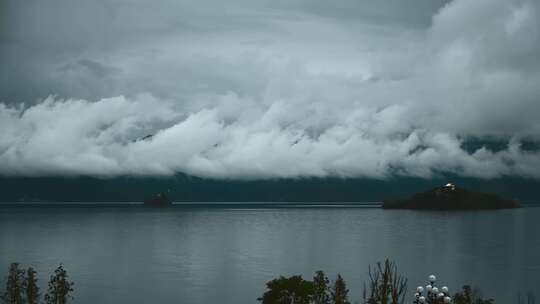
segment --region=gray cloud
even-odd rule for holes
[[[232,3],[205,1],[195,4],[179,1],[142,2],[132,1],[83,2],[79,4],[56,0],[62,9],[55,10],[38,1],[3,3],[11,13],[2,23],[0,59],[7,68],[0,71],[0,130],[0,175],[168,175],[177,172],[224,178],[259,178],[313,176],[361,176],[379,178],[400,175],[429,177],[442,171],[488,179],[506,174],[540,178],[540,152],[521,150],[521,140],[539,141],[540,60],[539,5],[535,0],[419,1],[415,11],[401,1],[385,1],[373,6],[372,1],[345,1],[329,10],[325,1],[240,1]],[[471,153],[461,146],[470,137],[503,139],[509,141],[508,148],[496,152],[483,148]],[[137,140],[149,134],[155,134],[150,140]]]
[[[96,77],[101,78],[109,77],[110,75],[118,71],[114,67],[106,66],[98,62],[86,59],[82,59],[78,61],[77,60],[77,64],[85,68],[91,73],[95,75]],[[70,70],[69,66],[66,70]]]

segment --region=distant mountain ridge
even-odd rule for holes
[[[444,184],[448,179],[473,191],[477,191],[494,193],[508,199],[515,199],[523,203],[540,203],[540,181],[531,179],[517,178],[504,178],[487,180],[446,176],[430,179],[404,177],[385,180],[354,178],[309,178],[253,180],[207,179],[181,174],[170,177],[122,177],[110,178],[78,177],[0,177],[0,202],[141,202],[150,195],[163,192],[174,202],[370,202],[407,197],[415,193]]]

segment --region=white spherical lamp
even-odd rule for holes
[[[422,286],[418,286],[416,290],[417,290],[418,294],[419,293],[423,292],[424,288]]]
[[[428,279],[431,283],[434,283],[436,280],[436,276],[432,274],[432,275],[429,276]]]
[[[451,302],[451,298],[447,296],[445,297],[444,298],[444,303],[448,304],[449,303]]]
[[[427,285],[426,288],[427,291],[430,292],[432,291],[432,285]]]
[[[424,296],[420,296],[418,300],[419,300],[420,303],[425,303],[426,300]]]
[[[439,292],[438,288],[437,287],[433,287],[432,290],[433,293],[438,294]]]
[[[448,293],[448,287],[447,286],[443,286],[441,289],[442,292],[447,293]]]

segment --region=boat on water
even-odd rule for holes
[[[172,205],[172,201],[167,197],[165,193],[159,193],[155,195],[144,200],[144,202],[143,202],[145,206],[156,207],[167,207]]]

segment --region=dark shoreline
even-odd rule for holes
[[[323,203],[272,203],[268,202],[252,203],[230,203],[226,202],[220,203],[197,203],[174,203],[170,206],[164,207],[158,209],[212,209],[216,208],[229,209],[294,209],[317,208],[382,208],[382,202],[360,203],[339,203],[335,202]],[[111,202],[87,203],[59,202],[57,203],[0,203],[0,208],[19,207],[27,208],[38,207],[50,208],[55,207],[81,208],[102,207],[108,208],[111,207],[153,209],[157,208],[144,205],[142,202],[120,203]]]
[[[61,202],[57,203],[0,203],[0,210],[11,208],[104,208],[146,209],[156,209],[160,210],[175,209],[270,209],[348,209],[373,209],[396,210],[440,211],[455,211],[453,210],[403,209],[387,209],[383,208],[382,203],[377,202],[369,203],[274,203],[263,202],[258,203],[174,203],[170,206],[162,208],[157,208],[146,206],[141,202],[123,203],[114,202],[84,203]],[[523,208],[533,208],[540,207],[540,203],[525,203],[520,206]],[[500,210],[498,209],[470,209],[466,210],[454,210],[457,211],[479,211]]]

